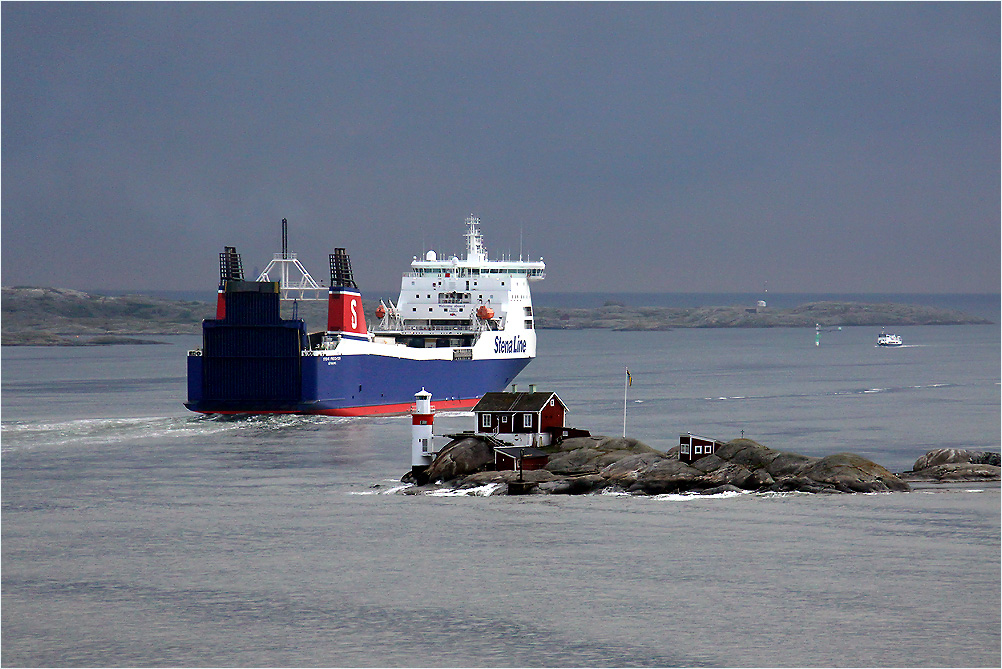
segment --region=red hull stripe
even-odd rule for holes
[[[246,415],[288,414],[311,415],[348,416],[404,415],[412,413],[413,403],[357,407],[346,407],[303,411],[291,410],[257,411],[200,411],[205,414]],[[478,402],[479,398],[458,400],[435,400],[436,410],[454,410],[471,408]]]

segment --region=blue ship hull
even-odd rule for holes
[[[270,362],[252,358],[228,360],[229,373],[240,378],[237,384],[226,384],[227,391],[212,393],[211,388],[221,386],[218,382],[207,381],[204,371],[208,360],[204,356],[188,355],[188,409],[202,413],[243,414],[293,413],[349,416],[405,413],[410,411],[416,393],[424,388],[433,393],[437,410],[470,408],[486,392],[503,390],[530,363],[531,358],[515,358],[480,360],[416,360],[376,355],[302,356],[285,370],[274,369],[270,372],[294,377],[291,382],[267,387],[260,383],[269,372],[263,367]]]

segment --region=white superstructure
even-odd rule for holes
[[[423,259],[415,257],[411,264],[411,271],[403,275],[397,304],[381,304],[377,314],[381,322],[375,330],[375,335],[398,334],[466,335],[488,331],[532,334],[532,349],[534,349],[533,317],[529,282],[545,278],[545,265],[543,261],[489,260],[485,251],[478,218],[472,215],[466,218],[466,258],[439,259],[434,251],[428,251]]]

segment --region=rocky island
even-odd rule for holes
[[[680,460],[677,446],[664,453],[635,439],[597,436],[567,438],[545,450],[549,456],[545,468],[520,472],[494,470],[494,451],[487,441],[473,434],[458,437],[445,446],[428,469],[416,476],[410,471],[401,480],[412,485],[401,490],[404,494],[427,494],[446,489],[492,495],[509,494],[508,485],[520,481],[519,494],[584,494],[608,491],[645,495],[672,493],[717,494],[727,492],[873,493],[911,490],[908,480],[1000,480],[999,454],[942,449],[928,453],[917,461],[913,471],[898,476],[880,465],[853,453],[840,453],[818,458],[775,450],[744,438],[729,441],[716,451],[689,464]]]
[[[2,291],[3,345],[66,345],[124,343],[151,343],[147,340],[135,340],[136,335],[200,334],[201,319],[215,317],[215,303],[175,300],[142,295],[102,296],[71,289],[34,287],[3,287]],[[597,308],[573,309],[554,307],[534,307],[535,327],[542,329],[668,330],[676,328],[734,328],[845,326],[871,326],[987,324],[991,321],[948,309],[887,303],[875,304],[851,302],[815,302],[788,309],[750,308],[735,306],[684,308],[652,307],[633,307],[612,303]],[[301,301],[296,306],[298,316],[306,320],[308,327],[326,322],[326,301]],[[379,299],[364,299],[364,308],[371,322],[376,322],[374,314]],[[283,318],[292,318],[292,304],[282,304]]]

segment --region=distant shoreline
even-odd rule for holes
[[[147,335],[199,335],[203,318],[214,318],[215,305],[206,301],[176,300],[144,295],[103,296],[68,289],[25,287],[3,287],[2,292],[2,344],[6,346],[55,346],[160,343],[139,337]],[[629,306],[616,300],[607,300],[603,306],[581,308],[536,305],[533,310],[536,329],[670,330],[677,328],[743,328],[863,326],[892,328],[907,325],[994,324],[993,320],[951,309],[913,304],[817,301],[786,308],[750,305],[734,306]],[[297,304],[298,315],[306,320],[308,326],[326,322],[326,305],[324,301],[304,301]],[[372,323],[378,299],[365,299],[365,309]],[[291,317],[292,305],[283,305],[283,317]]]
[[[542,329],[666,330],[680,328],[764,328],[787,327],[849,327],[853,326],[890,327],[910,325],[937,325],[992,324],[991,320],[948,309],[891,303],[813,302],[790,308],[775,308],[767,306],[720,306],[681,308],[667,307],[631,307],[610,301],[604,307],[585,309],[571,309],[548,307],[535,308],[536,327]]]

